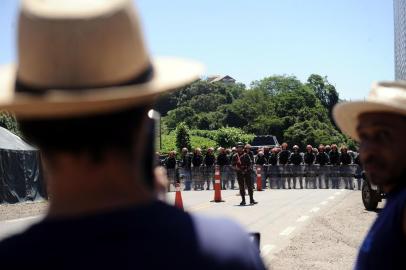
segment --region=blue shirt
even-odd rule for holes
[[[404,212],[406,205],[406,188],[404,188],[395,190],[388,194],[387,201],[385,208],[379,213],[378,217],[367,235],[360,249],[355,269],[406,269],[406,239],[403,230],[403,224]]]
[[[239,226],[232,222],[222,219],[212,219],[188,214],[173,207],[160,202],[155,202],[149,205],[132,207],[111,212],[69,219],[47,219],[33,226],[23,233],[0,242],[0,261],[1,269],[92,269],[239,269],[264,269],[258,250],[250,240],[246,232]]]

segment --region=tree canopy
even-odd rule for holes
[[[345,136],[337,129],[332,120],[331,113],[333,106],[339,101],[339,95],[334,86],[323,76],[312,73],[304,84],[294,76],[278,75],[271,76],[252,82],[248,90],[243,84],[227,84],[220,82],[211,83],[205,80],[196,81],[190,85],[162,97],[157,104],[156,108],[164,116],[163,120],[168,132],[174,130],[179,123],[184,122],[190,129],[209,130],[219,130],[223,131],[224,141],[217,139],[228,146],[228,138],[224,132],[230,132],[229,137],[233,137],[240,131],[245,134],[268,135],[275,135],[279,142],[287,141],[292,144],[298,144],[302,147],[309,143],[313,145],[334,143],[341,144],[348,144],[353,147],[355,143]]]

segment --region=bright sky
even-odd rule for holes
[[[206,65],[206,75],[217,74],[227,74],[248,85],[251,81],[275,74],[295,75],[304,82],[311,73],[325,74],[336,87],[343,99],[361,99],[366,96],[373,80],[394,80],[394,66],[393,5],[391,0],[266,0],[222,0],[174,0],[168,1],[140,0],[136,2],[143,21],[145,33],[150,50],[153,55],[172,55],[198,59]],[[0,64],[16,61],[15,43],[16,19],[18,0],[0,0]]]

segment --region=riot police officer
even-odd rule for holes
[[[216,164],[220,167],[221,185],[223,190],[225,190],[226,189],[228,185],[229,175],[229,169],[230,161],[228,156],[227,155],[226,151],[223,147],[219,147],[218,149],[219,153],[217,157],[217,159]]]
[[[299,151],[299,147],[298,145],[294,145],[293,147],[293,151],[290,156],[289,160],[289,164],[295,165],[293,166],[294,170],[292,170],[293,176],[293,188],[296,188],[296,184],[298,178],[299,180],[300,188],[303,189],[302,176],[300,175],[301,173],[301,168],[300,166],[303,162],[303,158],[300,152]]]
[[[286,148],[288,148],[288,144],[287,143],[283,143],[282,145],[282,149],[279,153],[278,156],[279,164],[282,170],[282,187],[284,190],[286,186],[285,182],[288,182],[288,188],[291,189],[290,177],[288,175],[288,167],[285,166],[288,164],[290,155],[291,154],[289,150]]]
[[[203,157],[201,153],[201,149],[200,148],[196,148],[194,151],[192,158],[192,166],[193,164],[192,173],[192,178],[193,178],[195,182],[195,186],[194,189],[196,190],[198,189],[203,190],[204,183],[203,180],[202,171]]]
[[[212,181],[214,186],[214,178],[213,180],[214,172],[215,158],[214,153],[214,149],[212,148],[208,148],[205,156],[203,162],[205,166],[205,175],[207,186],[206,190],[210,190],[210,182]]]
[[[256,158],[255,163],[257,166],[257,168],[261,168],[261,174],[262,188],[265,189],[266,187],[266,169],[268,164],[268,160],[265,158],[264,153],[262,150],[260,150],[257,155]]]
[[[316,164],[318,164],[320,165],[319,170],[319,174],[318,178],[319,182],[319,188],[322,188],[322,180],[324,179],[325,184],[325,188],[329,188],[329,180],[327,176],[326,178],[326,174],[325,167],[323,167],[329,163],[329,156],[325,152],[325,148],[323,144],[320,144],[319,147],[318,152],[316,156]]]
[[[348,153],[348,149],[346,146],[342,146],[341,148],[340,161],[342,166],[341,167],[341,171],[345,176],[342,178],[345,180],[346,186],[345,188],[348,189],[353,189],[353,179],[350,175],[350,170],[348,166],[349,165],[352,163],[352,158],[350,154]]]
[[[309,188],[309,183],[313,183],[314,181],[313,170],[313,166],[315,159],[315,155],[313,151],[313,147],[311,145],[307,145],[306,147],[306,151],[304,155],[304,162],[306,166],[305,168],[306,174],[305,184],[306,188]]]
[[[181,152],[181,158],[179,163],[180,175],[182,175],[185,181],[185,189],[183,190],[190,190],[191,188],[192,179],[191,174],[191,170],[192,158],[187,148],[183,148]]]
[[[339,182],[340,182],[339,175],[340,155],[336,144],[332,144],[331,146],[331,150],[329,154],[329,157],[330,163],[332,166],[331,168],[333,169],[334,173],[332,177],[332,188],[337,189],[338,189],[340,185]]]

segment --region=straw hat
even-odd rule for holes
[[[0,109],[11,111],[20,118],[54,118],[97,113],[116,110],[151,101],[163,92],[178,88],[197,79],[203,70],[201,65],[193,61],[171,58],[151,58],[145,46],[138,17],[131,0],[102,1],[98,0],[22,0],[18,23],[18,64],[0,67]]]
[[[349,136],[359,141],[359,138],[356,130],[358,123],[358,118],[361,114],[371,112],[386,112],[398,114],[406,116],[406,81],[396,81],[394,82],[380,82],[373,85],[368,97],[365,101],[345,102],[338,104],[334,107],[333,114],[335,121],[340,129]]]

